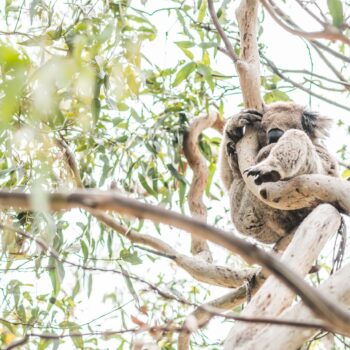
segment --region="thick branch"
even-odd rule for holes
[[[115,211],[121,214],[150,220],[154,222],[168,224],[196,235],[201,238],[209,240],[243,256],[246,260],[252,260],[260,264],[274,274],[299,295],[321,318],[325,320],[331,329],[338,333],[350,335],[350,313],[318,292],[307,284],[285,264],[281,264],[277,258],[260,249],[254,245],[235,236],[231,233],[210,226],[197,219],[188,217],[153,205],[142,203],[136,200],[117,194],[106,193],[99,191],[78,191],[71,193],[64,193],[46,194],[48,207],[55,211],[65,209],[80,208]],[[6,209],[11,208],[25,210],[33,210],[31,195],[24,193],[19,193],[0,191],[0,208]]]
[[[242,0],[239,6],[236,10],[236,16],[240,31],[240,58],[236,65],[236,69],[239,75],[240,84],[242,91],[245,107],[257,109],[261,111],[263,108],[263,102],[261,98],[260,87],[260,77],[259,56],[258,47],[256,39],[257,31],[257,22],[258,0]]]
[[[335,208],[326,204],[317,207],[301,224],[296,231],[292,240],[282,257],[281,261],[283,262],[303,277],[309,272],[311,267],[330,237],[336,233],[340,226],[341,222],[341,216]],[[270,276],[241,314],[245,316],[276,317],[285,309],[290,306],[296,295],[278,280],[275,276]],[[228,337],[225,344],[225,349],[246,349],[246,343],[250,341],[264,326],[253,324],[248,327],[244,324],[239,322],[235,324]]]
[[[245,344],[245,350],[264,349],[275,350],[286,349],[295,350],[300,348],[304,342],[312,337],[316,333],[317,329],[305,329],[301,331],[299,328],[289,327],[278,327],[271,325],[266,327],[249,342]],[[350,307],[350,264],[339,270],[319,287],[319,289],[322,293],[331,297],[338,302],[345,306]],[[317,319],[310,309],[305,306],[301,301],[298,304],[286,310],[279,319],[285,319],[317,321]]]
[[[350,213],[350,182],[341,179],[324,175],[311,174],[313,175],[304,175],[298,176],[288,181],[281,181],[274,183],[266,183],[260,187],[259,194],[264,202],[275,208],[286,210],[293,210],[308,207],[312,207],[322,202],[327,202],[332,204],[344,212],[348,214]]]
[[[258,269],[234,269],[229,267],[211,264],[196,258],[189,257],[179,253],[176,250],[166,243],[159,239],[145,234],[141,234],[133,230],[130,230],[120,224],[114,219],[111,216],[100,211],[92,210],[91,212],[97,219],[121,234],[132,242],[142,244],[155,249],[159,252],[163,253],[174,260],[178,266],[182,268],[198,281],[214,285],[231,288],[235,288],[240,286],[254,277],[259,279],[262,277]]]
[[[194,119],[184,135],[184,141],[183,148],[185,156],[193,172],[193,177],[188,197],[188,203],[192,216],[199,218],[206,222],[207,220],[207,210],[202,198],[208,179],[208,169],[206,161],[199,151],[198,144],[198,138],[201,132],[206,128],[213,127],[221,131],[223,127],[223,122],[217,112],[212,112],[207,116],[205,116]],[[207,242],[192,236],[191,251],[193,255],[198,255],[198,257],[204,258],[205,261],[212,262],[212,256],[209,248]]]

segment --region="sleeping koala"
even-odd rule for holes
[[[275,243],[293,231],[307,215],[311,210],[310,208],[288,211],[275,209],[265,204],[252,194],[247,188],[240,172],[236,150],[236,144],[243,135],[243,128],[248,125],[253,125],[257,128],[259,143],[259,149],[256,159],[256,165],[244,170],[248,176],[254,176],[254,180],[257,185],[267,182],[286,180],[301,174],[323,174],[338,177],[336,161],[320,141],[328,135],[331,119],[309,111],[304,107],[291,102],[281,102],[265,106],[265,110],[263,114],[255,110],[244,110],[230,118],[225,127],[221,148],[220,164],[222,181],[229,192],[232,219],[239,232],[252,237],[263,243]]]

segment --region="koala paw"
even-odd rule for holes
[[[239,113],[233,116],[228,122],[225,130],[227,135],[231,140],[235,140],[243,136],[243,132],[242,128],[248,125],[253,125],[254,123],[261,122],[262,117],[261,113],[255,110],[249,109],[245,110],[243,110]]]
[[[273,167],[270,165],[259,165],[258,163],[258,165],[250,167],[243,172],[247,174],[247,176],[254,176],[254,181],[256,185],[260,185],[265,182],[275,182],[279,181],[282,177],[280,173]]]
[[[235,143],[231,142],[228,142],[226,146],[226,152],[229,157],[236,156],[236,152]]]

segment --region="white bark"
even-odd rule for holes
[[[327,322],[328,329],[338,333],[350,335],[350,313],[331,300],[326,298],[314,288],[305,283],[301,277],[290,269],[287,265],[281,262],[275,257],[252,244],[237,237],[231,232],[227,232],[209,225],[201,221],[154,205],[143,203],[134,199],[128,198],[117,193],[109,193],[93,190],[86,190],[67,193],[56,193],[52,194],[46,193],[41,194],[48,200],[42,203],[45,209],[49,209],[53,211],[77,208],[84,208],[90,211],[93,210],[114,211],[120,214],[151,220],[155,222],[168,224],[196,235],[201,238],[207,239],[241,255],[245,258],[256,262],[270,271],[298,294],[302,300]],[[33,210],[33,204],[31,195],[26,193],[11,192],[0,190],[0,208],[6,209],[11,208],[25,210]]]
[[[319,206],[304,220],[295,233],[293,239],[281,258],[282,261],[297,273],[300,277],[304,277],[309,271],[312,265],[329,238],[338,231],[341,221],[341,217],[337,210],[328,204],[324,204]],[[241,314],[242,316],[259,317],[268,317],[272,318],[277,316],[291,304],[296,294],[274,276],[270,276],[264,284],[252,299]],[[265,327],[262,325],[237,322],[229,334],[225,342],[225,349],[246,349],[246,342],[255,337],[258,332]]]
[[[257,349],[262,350],[277,350],[284,349],[293,350],[299,349],[302,344],[313,336],[318,330],[310,328],[302,329],[289,326],[283,326],[269,325],[247,343],[246,342],[244,350],[253,350]],[[338,271],[320,286],[319,289],[323,294],[341,304],[345,308],[350,308],[350,264],[348,264]],[[279,318],[282,319],[300,321],[319,321],[319,320],[312,311],[301,302],[296,305],[291,307],[283,312]]]

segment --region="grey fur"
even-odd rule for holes
[[[221,147],[220,165],[222,181],[229,192],[231,212],[232,219],[236,227],[241,233],[252,237],[264,243],[273,243],[292,232],[312,209],[307,209],[291,211],[285,211],[272,208],[260,201],[249,191],[244,182],[238,166],[238,161],[235,146],[243,134],[243,127],[249,124],[256,125],[259,138],[259,150],[255,165],[248,169],[243,169],[250,176],[254,176],[255,182],[259,185],[264,182],[286,180],[298,175],[315,173],[337,176],[337,163],[320,140],[327,135],[331,120],[316,113],[307,111],[304,107],[291,102],[285,103],[275,103],[267,106],[262,118],[251,111],[244,111],[234,116],[227,122]],[[267,134],[271,129],[281,129],[284,133],[276,143],[267,144]]]

